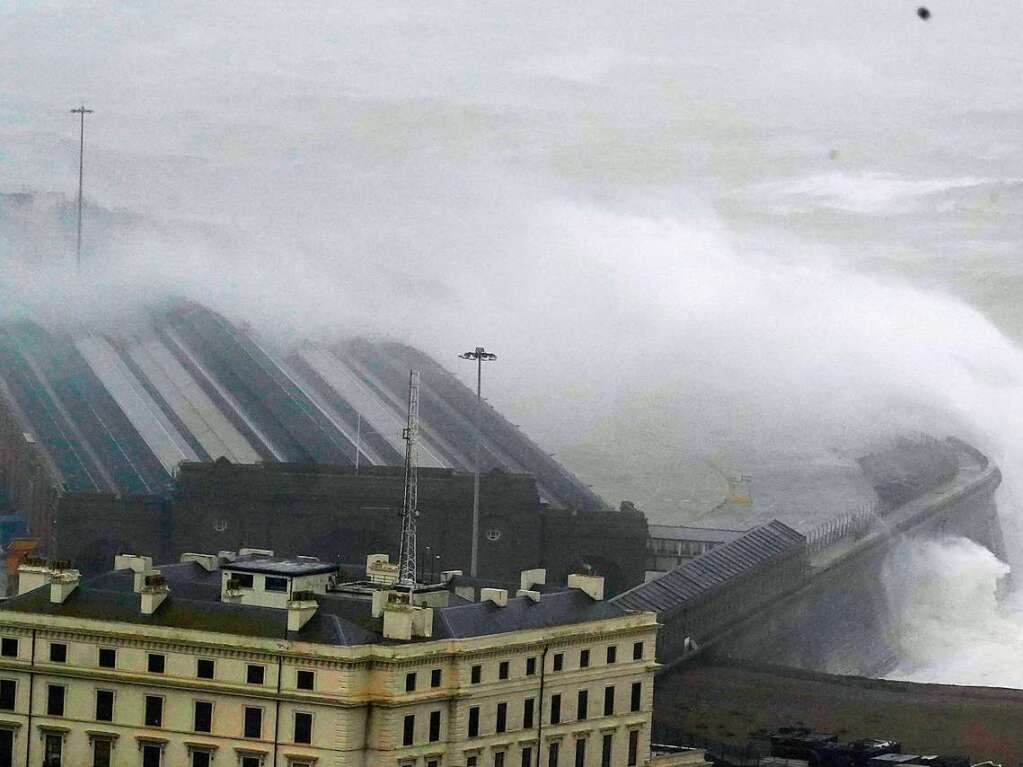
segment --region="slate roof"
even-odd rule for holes
[[[299,632],[287,632],[287,610],[220,602],[220,571],[209,572],[195,562],[159,566],[171,592],[152,616],[140,613],[139,596],[133,592],[133,574],[130,570],[112,571],[83,581],[62,604],[51,604],[46,586],[0,602],[0,610],[185,629],[267,638],[278,638],[341,646],[399,643],[382,637],[382,620],[372,618],[370,601],[337,594],[317,595],[318,611]],[[623,616],[629,611],[606,601],[596,601],[577,589],[544,595],[538,604],[524,597],[510,599],[502,609],[490,603],[468,603],[452,594],[450,606],[434,610],[434,639],[463,638],[571,624]]]
[[[526,597],[510,598],[503,608],[488,601],[448,607],[434,611],[434,638],[466,638],[514,631],[544,628],[622,617],[629,611],[607,601],[596,601],[581,591],[574,589],[557,593],[543,595],[538,603]]]
[[[610,600],[615,604],[631,610],[649,610],[661,613],[675,609],[721,587],[730,581],[805,546],[805,536],[775,519],[764,525],[751,529],[738,538],[718,546],[651,581],[634,587]]]

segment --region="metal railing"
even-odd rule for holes
[[[879,500],[875,500],[860,508],[826,521],[806,533],[807,546],[811,554],[817,553],[849,537],[856,539],[863,537],[876,524],[881,521],[890,508]]]

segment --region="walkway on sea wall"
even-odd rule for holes
[[[828,523],[804,536],[794,532],[788,547],[745,569],[713,571],[701,593],[691,594],[679,585],[702,574],[704,555],[652,582],[635,588],[615,599],[631,607],[656,610],[663,625],[658,640],[658,658],[667,667],[709,652],[717,657],[737,658],[833,673],[881,675],[895,662],[895,643],[881,576],[885,556],[903,535],[957,534],[967,536],[1001,554],[1003,549],[993,495],[1001,480],[1000,471],[970,446],[953,442],[959,470],[944,484],[896,508],[876,506]],[[744,541],[745,535],[717,549],[722,552],[732,546],[756,551],[756,540]]]
[[[960,451],[960,471],[943,486],[888,512],[858,536],[851,536],[812,554],[807,576],[798,588],[782,593],[732,622],[702,644],[717,657],[732,658],[842,674],[883,675],[896,661],[896,639],[882,580],[884,558],[902,535],[965,535],[1000,553],[1002,546],[993,496],[1002,478],[997,468],[968,451]]]

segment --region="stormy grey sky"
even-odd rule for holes
[[[857,444],[888,428],[953,424],[983,441],[988,427],[971,405],[991,381],[1016,380],[1019,353],[968,302],[1012,336],[1021,333],[1018,223],[1023,204],[1020,132],[1023,8],[1018,2],[934,2],[928,23],[902,0],[795,2],[276,3],[7,2],[0,5],[0,191],[74,192],[78,137],[69,109],[82,99],[97,112],[89,118],[86,197],[98,209],[85,229],[90,278],[84,287],[69,280],[67,220],[0,221],[4,294],[51,318],[96,317],[122,326],[125,307],[172,291],[192,295],[286,344],[304,336],[335,337],[370,331],[406,336],[457,370],[453,353],[483,342],[502,356],[488,376],[489,396],[613,500],[635,493],[652,508],[677,509],[704,457],[719,454],[742,466],[762,453]],[[649,476],[680,476],[664,494],[649,490]],[[992,348],[1004,367],[987,369]]]

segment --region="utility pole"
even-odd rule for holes
[[[462,359],[473,360],[477,361],[477,399],[475,415],[475,423],[476,437],[474,453],[474,477],[471,556],[470,571],[470,577],[478,577],[479,516],[479,456],[481,436],[481,380],[482,362],[496,361],[497,355],[485,351],[484,347],[479,346],[472,351],[458,355]]]
[[[80,276],[81,270],[82,215],[83,199],[84,142],[84,125],[85,115],[93,113],[94,110],[85,108],[83,103],[79,108],[70,110],[72,114],[78,114],[80,117],[80,154],[79,177],[77,207],[78,216],[77,221],[76,269]]]

